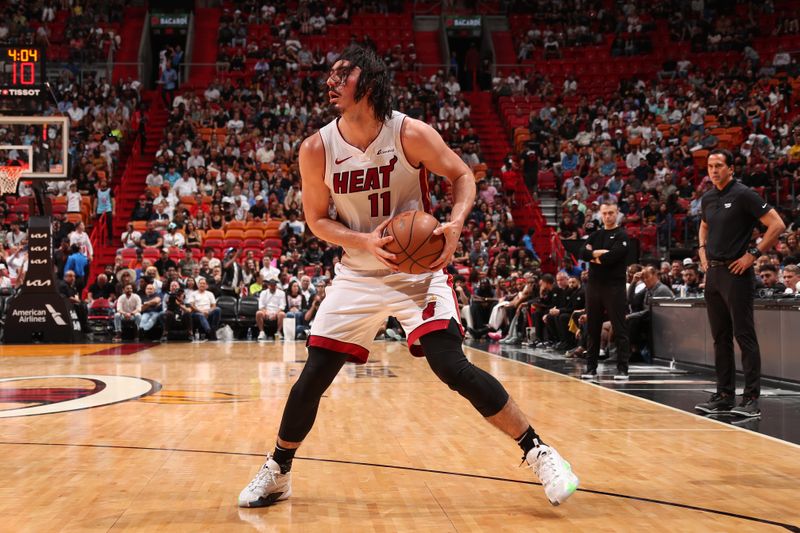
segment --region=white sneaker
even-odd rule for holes
[[[398,341],[402,340],[402,338],[396,331],[391,328],[387,328],[385,332],[385,337],[392,341]]]
[[[261,330],[257,338],[258,341],[265,341],[267,340],[267,336],[265,332]]]
[[[531,449],[526,456],[525,460],[541,481],[548,499],[552,505],[557,506],[566,501],[577,489],[579,482],[578,477],[572,472],[570,464],[560,456],[554,448],[546,445],[540,445]]]
[[[269,454],[266,461],[254,478],[241,492],[238,499],[238,507],[264,507],[279,501],[288,499],[291,495],[291,471],[281,475],[280,467]]]

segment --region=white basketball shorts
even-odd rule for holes
[[[416,275],[401,273],[389,273],[385,271],[366,273],[354,271],[340,263],[335,266],[336,274],[314,319],[307,345],[328,349],[350,355],[349,361],[363,364],[367,361],[371,344],[377,332],[389,316],[394,316],[401,324],[407,336],[408,347],[412,354],[419,357],[424,355],[418,338],[427,333],[447,328],[451,319],[455,319],[461,329],[458,309],[451,276],[441,271]]]

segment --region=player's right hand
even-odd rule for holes
[[[385,229],[391,221],[391,219],[387,219],[368,235],[365,248],[382,263],[395,272],[399,270],[396,262],[396,255],[391,253],[383,248],[395,239],[391,236],[384,236]]]

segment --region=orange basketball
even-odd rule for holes
[[[433,231],[439,224],[437,219],[430,214],[420,211],[407,211],[395,216],[386,227],[385,235],[395,237],[393,241],[386,245],[384,249],[396,255],[396,261],[401,272],[413,274],[418,274],[430,271],[430,266],[440,255],[445,245],[445,239],[443,235],[434,235]]]

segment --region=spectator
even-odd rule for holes
[[[784,267],[783,272],[783,282],[786,287],[785,294],[792,294],[797,295],[800,291],[800,265],[791,264]]]
[[[155,261],[154,267],[156,268],[158,275],[163,276],[166,274],[167,270],[171,268],[176,269],[178,266],[173,259],[170,258],[168,248],[162,248],[159,259]]]
[[[53,255],[53,259],[56,270],[57,276],[59,279],[63,279],[64,269],[71,250],[68,239],[66,238],[61,239],[59,248],[54,251]]]
[[[763,286],[759,293],[762,297],[770,297],[785,293],[787,288],[784,284],[779,281],[778,272],[778,268],[773,264],[767,263],[760,266],[758,270],[758,275]]]
[[[144,248],[159,249],[163,248],[163,239],[160,232],[155,229],[155,223],[152,221],[148,221],[147,226],[147,230],[143,233],[139,242],[139,247]]]
[[[208,284],[205,278],[201,277],[197,282],[197,290],[191,295],[191,300],[187,302],[190,306],[192,310],[193,321],[199,328],[204,336],[209,340],[216,340],[216,331],[221,319],[221,311],[216,305],[216,297],[208,290]]]
[[[75,245],[79,247],[80,252],[87,257],[88,261],[92,261],[93,255],[93,247],[89,236],[85,231],[85,225],[81,220],[76,226],[74,231],[69,234],[69,241],[71,246]],[[80,277],[81,275],[76,272],[76,275]]]
[[[113,302],[116,297],[116,291],[114,285],[108,280],[108,276],[104,272],[97,275],[95,283],[89,286],[88,293],[88,301],[90,305],[95,300],[102,299],[106,299]]]
[[[284,321],[288,318],[295,318],[295,338],[298,338],[305,331],[305,323],[304,318],[309,308],[308,301],[301,291],[300,284],[296,281],[291,281],[288,290],[285,294],[286,301],[284,309]]]
[[[138,294],[133,292],[133,284],[127,283],[123,289],[123,293],[116,301],[116,312],[114,316],[115,335],[114,340],[116,342],[121,340],[122,328],[123,321],[132,321],[136,323],[137,333],[141,319],[142,301]]]
[[[659,280],[658,270],[651,266],[643,268],[642,275],[642,280],[645,286],[644,304],[642,310],[631,313],[626,316],[629,329],[632,348],[632,356],[636,356],[638,349],[638,354],[647,364],[652,361],[653,348],[651,330],[651,310],[653,298],[669,298],[673,297],[672,291]]]
[[[140,240],[142,236],[141,232],[135,230],[133,222],[128,222],[126,229],[123,233],[121,237],[122,248],[134,248],[138,247]]]
[[[169,109],[172,105],[172,101],[175,97],[175,93],[178,83],[178,74],[170,62],[162,73],[159,81],[162,85],[162,99],[165,106]]]
[[[243,271],[241,266],[238,261],[241,249],[231,247],[226,250],[224,258],[221,265],[222,271],[221,287],[223,291],[238,297],[243,281]]]
[[[83,253],[78,244],[72,244],[70,248],[70,256],[68,257],[64,267],[65,271],[72,271],[75,276],[75,284],[79,291],[81,291],[85,285],[85,278],[88,269],[89,259]]]
[[[177,269],[181,276],[186,277],[191,275],[195,267],[200,265],[193,257],[191,249],[187,248],[184,252],[184,257],[178,262]]]
[[[168,336],[172,332],[178,332],[178,336],[187,339],[191,338],[192,322],[192,308],[185,303],[185,291],[177,282],[173,282],[170,288],[171,289],[166,299],[166,310],[164,314],[165,325]]]
[[[101,180],[95,195],[93,212],[95,217],[98,221],[105,214],[108,237],[109,241],[113,241],[113,218],[115,210],[115,205],[113,192],[109,186],[107,180]]]
[[[269,337],[273,337],[277,340],[281,339],[281,333],[283,326],[283,320],[285,316],[286,296],[285,292],[277,287],[277,278],[267,279],[268,286],[266,290],[262,290],[259,296],[259,308],[256,314],[256,320],[259,331],[258,341],[266,341]]]
[[[163,245],[165,249],[174,248],[183,248],[186,243],[184,235],[177,231],[178,227],[174,222],[168,224],[167,228],[167,232],[163,237]]]
[[[163,307],[163,300],[161,294],[157,292],[154,284],[150,283],[145,286],[145,295],[142,300],[141,309],[141,319],[139,323],[141,331],[148,332],[158,323],[162,321],[164,316]]]
[[[76,284],[76,273],[68,269],[64,274],[64,279],[58,282],[58,290],[60,295],[71,303],[77,314],[83,332],[87,332],[87,316],[88,316],[86,304],[81,299],[80,294],[80,290]]]

